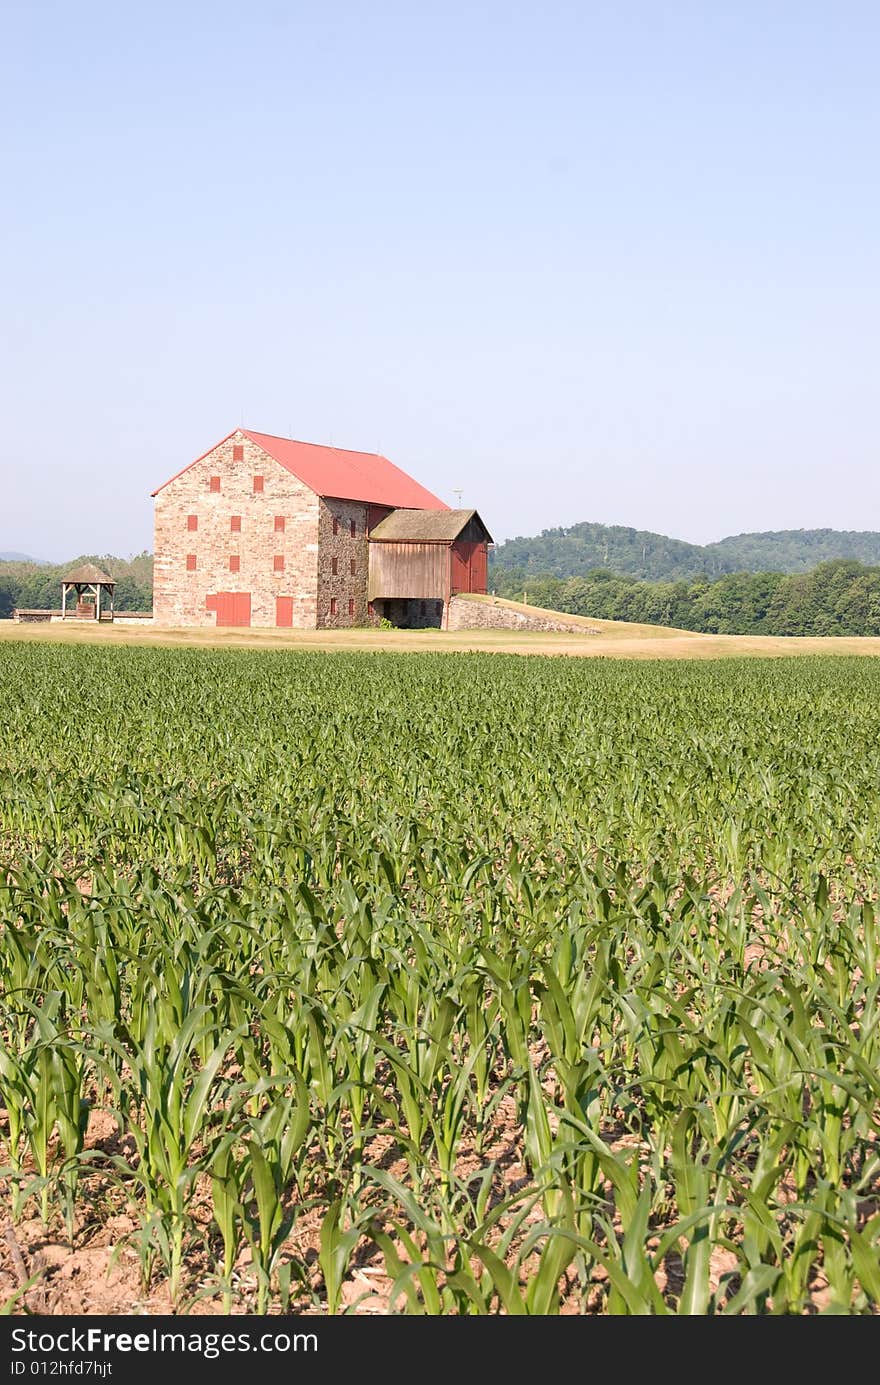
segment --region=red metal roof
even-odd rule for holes
[[[446,510],[450,507],[383,456],[297,441],[242,429],[242,433],[319,496],[353,500],[399,508]],[[234,435],[230,433],[221,443]]]
[[[400,507],[447,510],[448,506],[383,456],[291,440],[246,430],[241,431],[318,495]]]

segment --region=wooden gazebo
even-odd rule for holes
[[[115,580],[92,563],[86,563],[77,568],[62,579],[62,618],[88,619],[113,621]],[[75,594],[75,610],[69,610],[68,602]]]

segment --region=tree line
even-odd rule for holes
[[[702,633],[785,635],[880,635],[880,567],[869,567],[849,559],[823,563],[807,573],[741,572],[725,575],[714,581],[645,582],[599,569],[580,577],[532,576],[521,571],[493,571],[489,583],[497,595],[543,607],[594,618],[671,626]]]
[[[842,559],[820,564],[807,573],[737,572],[717,578],[650,582],[598,568],[582,576],[562,577],[494,567],[490,575],[490,587],[500,596],[587,617],[664,625],[705,633],[789,635],[880,635],[880,568]],[[18,562],[0,562],[0,618],[9,618],[15,608],[58,609],[61,578],[83,562],[93,562],[116,579],[115,609],[152,611],[152,556],[144,552],[127,561],[110,556],[84,555],[60,566]]]

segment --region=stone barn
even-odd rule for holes
[[[441,625],[447,619],[449,602],[457,592],[486,592],[488,546],[492,539],[476,511],[454,510],[383,456],[301,442],[238,428],[152,493],[155,503],[154,616],[157,623],[170,626],[228,626],[334,628],[361,625],[387,618],[398,625]]]

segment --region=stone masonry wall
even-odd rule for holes
[[[317,624],[319,628],[338,628],[365,625],[367,621],[368,550],[367,527],[367,504],[332,498],[320,501],[317,603]],[[338,530],[334,535],[334,519]],[[353,521],[355,534],[350,533]],[[331,608],[335,599],[336,609]]]
[[[297,628],[314,628],[318,622],[319,497],[238,430],[164,488],[155,496],[154,583],[154,615],[157,626],[214,626],[215,613],[206,609],[207,596],[221,592],[251,593],[251,624],[256,627],[276,627],[276,596],[293,597],[293,625]],[[243,461],[233,461],[233,446],[243,447]],[[190,532],[187,523],[189,515],[196,515],[199,528]],[[263,492],[254,492],[254,476],[263,476]],[[211,476],[220,477],[220,492],[210,491]],[[230,571],[229,558],[238,556],[240,571]],[[241,532],[232,531],[232,516],[240,516]],[[195,571],[186,570],[188,554],[196,557]],[[275,529],[276,515],[284,519],[283,533]],[[283,559],[283,570],[276,571],[275,558]]]
[[[567,619],[563,616],[541,616],[526,610],[495,602],[491,597],[480,600],[454,597],[449,602],[447,629],[452,630],[495,629],[546,632],[573,633],[588,636],[599,632],[586,626],[575,618]]]

